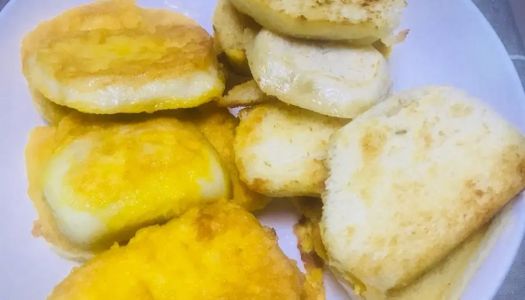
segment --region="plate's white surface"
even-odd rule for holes
[[[65,9],[87,1],[31,0],[11,0],[0,14],[0,231],[0,299],[44,299],[56,283],[68,273],[73,264],[60,258],[40,239],[33,239],[30,233],[35,213],[27,196],[23,152],[29,129],[42,123],[32,106],[24,79],[20,72],[19,45],[23,35],[41,21],[51,17]],[[462,88],[483,100],[525,132],[525,96],[514,68],[503,46],[487,22],[471,2],[467,0],[412,0],[406,12],[402,28],[410,28],[411,32],[406,42],[396,48],[391,59],[392,71],[396,90],[428,84],[449,84]],[[464,299],[490,299],[496,292],[514,258],[525,227],[525,199],[521,197],[506,208],[505,222],[486,259],[471,280],[463,296]],[[259,215],[264,223],[276,228],[283,248],[290,257],[299,260],[294,238],[291,228],[295,218],[288,203],[276,203]],[[195,18],[209,30],[215,0],[158,0],[154,1],[139,1],[141,5],[179,9]],[[344,299],[341,288],[329,278],[327,284],[328,299]]]

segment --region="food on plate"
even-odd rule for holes
[[[339,281],[353,298],[371,300],[384,300],[388,299],[403,300],[416,300],[423,299],[428,300],[459,299],[464,289],[465,285],[480,262],[484,257],[484,249],[490,246],[490,240],[498,230],[498,225],[491,223],[472,235],[445,258],[415,281],[406,287],[386,293],[370,288],[365,290],[358,296],[343,279]],[[323,267],[327,260],[326,251],[322,242],[319,225],[322,213],[322,204],[319,200],[308,198],[297,198],[292,201],[302,216],[300,220],[294,227],[294,232],[298,240],[298,247],[300,251],[302,260],[306,270],[305,283],[305,294],[311,295],[311,299],[324,299],[318,295],[323,295],[322,274]]]
[[[333,137],[327,161],[329,175],[323,195],[322,237],[329,259],[329,264],[358,294],[374,289],[388,293],[405,287],[445,258],[450,252],[487,223],[509,201],[525,187],[525,137],[478,101],[453,88],[445,87],[424,87],[395,95],[369,110],[338,131]]]
[[[30,87],[55,103],[88,113],[109,114],[120,113],[152,112],[158,110],[197,106],[221,95],[224,88],[224,80],[215,57],[212,38],[196,22],[181,14],[164,10],[138,8],[132,0],[105,0],[74,8],[40,25],[25,37],[22,47],[23,70]]]
[[[235,130],[239,123],[238,119],[231,115],[227,109],[218,107],[211,103],[197,108],[189,112],[184,112],[184,119],[194,123],[216,150],[219,155],[231,181],[232,191],[231,202],[235,203],[249,211],[259,210],[263,208],[270,202],[271,198],[255,192],[249,189],[246,184],[241,181],[239,177],[239,173],[235,164],[234,142],[235,136]]]
[[[380,39],[385,39],[391,36],[398,25],[403,11],[406,4],[405,0],[346,1],[342,0],[328,1],[324,0],[230,0],[237,10],[251,17],[264,27],[270,30],[295,37],[322,40],[343,40],[361,44],[369,44]]]
[[[216,47],[219,53],[224,53],[230,65],[240,72],[249,74],[249,70],[246,59],[244,39],[244,30],[247,28],[258,28],[259,26],[249,17],[240,13],[231,5],[230,0],[218,0],[213,17],[213,26],[215,34],[215,41]]]
[[[228,91],[226,95],[216,100],[217,104],[222,107],[232,107],[247,106],[261,103],[269,100],[272,98],[263,93],[254,80],[250,80],[236,85]]]
[[[377,291],[367,291],[366,294],[373,294],[369,297],[365,297],[365,299],[382,299],[405,300],[417,300],[424,299],[428,300],[457,299],[462,299],[462,294],[474,271],[479,267],[480,259],[484,258],[487,247],[490,247],[489,240],[492,233],[488,226],[474,233],[465,241],[435,266],[407,287],[397,290],[392,291],[387,295],[377,293]]]
[[[324,163],[327,154],[330,137],[336,130],[343,126],[347,121],[321,115],[295,107],[278,102],[272,102],[263,104],[241,111],[240,116],[241,121],[236,131],[234,148],[237,166],[241,179],[254,191],[273,197],[318,196],[322,193],[327,173]]]
[[[284,102],[326,115],[343,118],[353,118],[385,98],[389,92],[391,84],[386,58],[372,46],[356,47],[341,43],[299,40],[286,37],[273,33],[267,30],[261,30],[247,48],[247,57],[253,77],[262,91],[267,94],[275,97]]]
[[[164,225],[150,227],[140,230],[134,238],[125,246],[116,246],[94,258],[82,266],[73,270],[53,291],[49,300],[68,299],[192,299],[301,299],[303,278],[294,261],[287,258],[279,248],[273,231],[260,225],[255,217],[237,206],[229,203],[216,203],[199,208],[193,208],[179,218],[175,219]]]
[[[180,110],[166,111],[150,117],[161,116],[176,117],[196,126],[216,150],[220,157],[221,161],[227,170],[228,176],[232,185],[232,196],[231,201],[250,211],[261,209],[266,206],[270,200],[270,198],[250,190],[239,178],[238,172],[235,163],[234,152],[233,147],[235,130],[239,122],[228,110],[210,103],[190,110]],[[42,107],[41,113],[45,120],[52,124],[57,124],[63,118],[72,113],[74,113],[77,117],[82,115],[77,112],[69,108],[57,105],[46,99],[40,94],[34,94],[35,102],[38,102],[37,107]],[[123,115],[113,116],[106,116],[102,115],[92,116],[83,115],[92,120],[106,121],[117,120],[124,117]],[[151,116],[140,115],[135,116],[128,116],[128,119],[139,118],[148,118]]]
[[[315,260],[327,260],[326,251],[323,244],[320,231],[319,223],[322,216],[322,207],[323,207],[321,199],[304,197],[291,198],[293,204],[301,215],[301,218],[294,228],[294,231],[298,239],[302,253],[305,252],[312,256],[313,254],[319,258]]]
[[[38,219],[35,223],[34,234],[42,236],[62,253],[72,258],[82,259],[107,248],[113,243],[127,241],[139,227],[164,222],[194,206],[221,199],[229,198],[229,181],[218,154],[202,134],[192,125],[170,118],[160,118],[104,121],[84,116],[67,116],[55,127],[39,127],[33,130],[26,151],[27,166],[29,182],[29,194],[38,212]]]
[[[306,273],[305,276],[305,299],[310,300],[325,300],[325,290],[323,281],[324,263],[324,247],[320,236],[319,223],[322,212],[322,204],[320,199],[308,198],[297,198],[291,200],[302,215],[301,219],[294,227],[294,232],[298,241],[298,246]]]
[[[22,67],[37,110],[50,125],[32,130],[26,150],[29,193],[38,214],[32,234],[44,237],[61,255],[88,262],[72,271],[53,291],[48,299],[292,299],[325,300],[323,269],[328,266],[352,297],[369,300],[457,299],[479,261],[494,231],[489,221],[507,202],[525,188],[525,137],[485,106],[457,89],[446,87],[424,87],[389,96],[392,84],[386,59],[393,46],[404,39],[408,31],[395,32],[407,1],[403,0],[348,1],[338,0],[218,0],[213,19],[214,39],[192,19],[173,11],[139,8],[133,0],[101,0],[68,11],[38,26],[22,42]],[[250,212],[263,209],[273,197],[289,197],[302,216],[294,229],[306,275],[279,249],[275,232],[262,226]],[[237,119],[227,108],[243,107]]]

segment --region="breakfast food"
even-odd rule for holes
[[[76,269],[56,287],[48,299],[52,300],[69,299],[164,299],[301,299],[303,277],[294,262],[288,259],[279,248],[274,233],[269,229],[262,227],[254,216],[234,205],[224,202],[190,210],[181,217],[161,226],[153,226],[142,230],[125,246],[112,248]]]
[[[197,106],[221,95],[224,88],[224,83],[214,54],[212,38],[196,22],[178,13],[163,10],[143,9],[136,6],[132,0],[103,0],[70,10],[51,20],[43,23],[25,37],[22,47],[23,70],[30,87],[55,103],[88,113],[109,114],[120,113],[152,112],[158,110]]]
[[[235,164],[234,142],[235,136],[235,130],[239,123],[238,119],[231,115],[227,109],[218,107],[211,103],[204,105],[189,112],[184,112],[182,118],[195,124],[216,150],[220,157],[224,167],[228,172],[228,176],[231,182],[231,187],[232,193],[230,201],[240,206],[249,211],[255,211],[263,208],[270,202],[270,198],[250,190],[245,183],[240,180],[239,173]]]
[[[490,220],[502,207],[525,187],[525,137],[476,100],[453,88],[445,87],[425,87],[398,94],[377,105],[351,122],[334,135],[330,148],[328,162],[329,175],[323,197],[322,238],[328,254],[331,267],[359,293],[371,289],[387,292],[405,287],[442,259],[463,241]]]
[[[244,39],[244,30],[247,28],[257,28],[258,26],[251,18],[240,13],[231,5],[230,0],[218,0],[213,17],[213,25],[215,36],[214,35],[216,47],[219,53],[224,53],[230,65],[240,72],[249,74],[249,71],[246,59]]]
[[[431,300],[460,299],[465,285],[484,257],[485,249],[490,246],[491,239],[499,229],[497,225],[492,223],[473,234],[445,258],[420,277],[406,287],[397,290],[386,292],[377,290],[369,287],[360,291],[359,295],[342,279],[338,281],[350,294],[352,299],[383,300],[389,299],[396,300],[417,300],[422,299]],[[306,270],[305,283],[305,293],[314,297],[308,299],[324,299],[318,295],[324,295],[323,290],[322,272],[324,264],[327,260],[326,251],[322,242],[319,225],[322,213],[322,206],[320,200],[308,198],[298,198],[291,200],[302,216],[300,220],[294,227],[294,232],[298,240],[302,260]]]
[[[331,0],[230,0],[233,5],[241,12],[251,17],[264,27],[276,32],[296,37],[323,40],[344,40],[362,44],[370,44],[376,40],[388,38],[398,26],[402,12],[406,4],[405,0],[379,0],[371,1],[367,0],[357,1]]]
[[[323,207],[321,199],[317,198],[299,197],[291,199],[292,203],[300,214],[301,218],[294,228],[294,232],[300,244],[301,253],[306,253],[311,257],[315,257],[316,263],[318,263],[327,259],[326,252],[322,240],[319,224],[321,220]]]
[[[34,233],[43,237],[65,255],[74,258],[82,259],[107,248],[115,242],[127,241],[139,227],[164,222],[194,206],[221,199],[229,199],[229,182],[218,155],[202,134],[190,124],[183,123],[173,118],[159,118],[131,120],[95,121],[88,117],[67,116],[55,127],[39,127],[32,132],[26,151],[30,196],[40,216],[35,223]]]
[[[241,120],[236,132],[235,143],[235,153],[237,165],[241,179],[253,190],[266,195],[276,197],[309,196],[319,196],[323,190],[327,172],[323,163],[327,155],[329,139],[332,134],[347,121],[321,115],[298,108],[277,102],[263,104],[241,111],[240,116]]]
[[[466,285],[471,277],[473,272],[479,267],[480,259],[484,258],[487,248],[491,246],[488,239],[492,233],[487,225],[473,234],[446,257],[430,270],[407,287],[389,292],[387,295],[380,294],[376,291],[368,291],[364,293],[368,296],[363,298],[368,299],[418,300],[423,299],[433,300],[450,299],[462,299],[462,294]]]
[[[247,48],[248,60],[253,77],[263,92],[289,104],[301,107],[318,113],[341,118],[353,118],[385,98],[389,92],[391,84],[387,63],[381,53],[372,46],[352,47],[342,43],[297,40],[279,35],[266,30],[261,30]]]
[[[389,97],[391,82],[386,59],[394,44],[403,40],[408,31],[394,33],[406,0],[345,1],[341,0],[218,0],[213,19],[214,40],[195,21],[172,11],[138,8],[133,0],[102,0],[71,10],[40,25],[22,41],[22,66],[36,107],[50,126],[37,128],[31,133],[26,153],[30,197],[39,215],[32,230],[69,258],[91,261],[74,270],[54,290],[48,299],[325,299],[323,269],[328,266],[353,297],[369,300],[457,299],[486,242],[489,220],[525,186],[525,138],[481,104],[453,88],[427,87]],[[272,197],[286,197],[295,204],[303,218],[294,226],[305,274],[279,250],[275,232],[260,225],[250,211],[264,209]],[[227,110],[246,106],[237,117]]]
[[[217,104],[222,107],[232,107],[247,106],[257,104],[268,101],[272,98],[263,93],[260,89],[257,84],[254,80],[249,80],[234,86],[226,95],[216,100]]]

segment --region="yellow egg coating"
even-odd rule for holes
[[[221,95],[224,88],[224,82],[214,54],[213,41],[206,31],[194,21],[180,14],[169,11],[139,8],[131,0],[115,0],[111,1],[100,1],[72,9],[49,21],[43,23],[25,37],[22,48],[22,59],[24,73],[31,87],[55,103],[73,108],[82,112],[103,114],[147,112],[184,107],[194,107]]]
[[[236,205],[225,202],[220,202],[192,210],[162,226],[154,226],[141,230],[126,246],[114,247],[77,268],[55,288],[48,299],[53,300],[65,299],[72,300],[105,299],[119,300],[124,299],[200,299],[301,299],[303,277],[294,262],[288,259],[278,247],[274,233],[260,225],[255,217]]]
[[[75,247],[95,251],[106,248],[113,243],[129,239],[137,229],[146,225],[163,222],[182,213],[192,206],[229,197],[229,180],[218,155],[202,134],[193,125],[181,122],[174,118],[157,118],[105,121],[84,116],[68,116],[62,120],[52,134],[41,130],[35,130],[28,145],[28,168],[33,200],[40,197],[51,212],[56,229]],[[33,153],[42,149],[34,149],[37,145],[52,149],[46,157],[29,157]],[[32,143],[31,140],[38,140],[41,134],[47,135],[47,143]]]

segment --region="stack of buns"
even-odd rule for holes
[[[322,204],[315,213],[304,213],[305,220],[296,228],[302,247],[325,262],[354,297],[369,299],[411,299],[416,295],[435,295],[428,299],[445,299],[460,292],[462,286],[451,281],[455,272],[464,273],[469,259],[475,256],[473,244],[480,245],[489,222],[496,213],[525,187],[525,137],[479,101],[452,87],[430,86],[392,94],[387,60],[389,51],[406,36],[406,31],[396,32],[405,2],[392,0],[366,1],[221,0],[215,13],[216,42],[233,69],[248,76],[248,81],[239,86],[240,91],[256,82],[259,89],[256,101],[253,93],[241,94],[224,102],[234,107],[240,104],[251,106],[241,111],[235,143],[236,159],[241,178],[250,188],[269,196],[291,197],[322,197]],[[250,74],[240,67],[242,59],[246,59]],[[323,244],[323,250],[310,246]],[[306,198],[298,202],[317,200]]]

